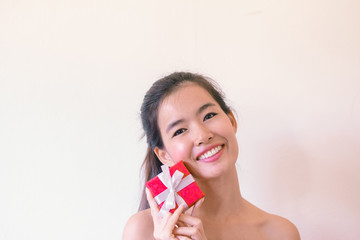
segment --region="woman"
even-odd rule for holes
[[[146,189],[138,212],[129,219],[124,229],[123,240],[134,239],[155,239],[159,240],[180,239],[217,239],[274,239],[299,240],[300,236],[295,226],[289,221],[281,217],[270,214],[256,207],[244,199],[241,194],[235,165],[238,155],[238,145],[236,137],[237,123],[232,111],[226,104],[220,91],[216,89],[209,79],[197,74],[177,72],[163,78],[154,83],[145,96],[141,110],[142,123],[148,141],[148,152],[143,164],[146,174],[146,182],[161,172],[160,165],[165,164],[170,167],[182,160],[205,194],[205,198],[197,202],[193,208],[184,213],[181,205],[173,214],[168,213],[161,217],[157,214],[159,210],[151,194]]]

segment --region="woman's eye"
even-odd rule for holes
[[[206,114],[206,116],[204,117],[204,121],[207,120],[211,119],[212,118],[218,114],[215,113],[210,113]]]
[[[174,137],[181,134],[187,130],[184,128],[180,128],[182,129],[178,129],[173,135],[173,137]]]

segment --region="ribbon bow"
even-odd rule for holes
[[[174,173],[172,177],[170,174],[169,167],[165,165],[162,165],[161,168],[163,172],[158,175],[159,179],[163,182],[162,183],[168,188],[162,192],[155,197],[155,201],[159,204],[164,202],[160,210],[159,215],[162,216],[166,212],[168,212],[176,207],[176,205],[184,204],[185,208],[188,208],[188,206],[184,199],[176,192],[178,192],[189,185],[194,181],[193,177],[189,174],[189,175],[183,178],[184,174],[177,169]]]

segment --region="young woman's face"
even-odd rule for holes
[[[184,84],[178,89],[165,98],[159,107],[158,118],[158,122],[161,135],[164,145],[163,149],[155,148],[155,152],[162,162],[170,166],[182,160],[186,165],[194,176],[200,178],[211,178],[219,176],[234,166],[238,155],[238,146],[236,136],[236,121],[232,113],[228,115],[223,111],[219,105],[206,90],[198,85],[189,82]]]

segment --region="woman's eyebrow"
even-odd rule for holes
[[[171,130],[170,129],[179,124],[185,121],[184,119],[180,119],[175,121],[171,123],[170,123],[166,129],[166,133],[167,133]]]
[[[198,110],[196,114],[198,115],[205,110],[210,107],[215,106],[217,106],[213,103],[207,103],[203,105],[198,109]]]
[[[185,119],[181,119],[177,120],[169,124],[166,129],[166,132],[167,134],[170,130],[171,129],[177,125],[182,123],[185,122]],[[200,113],[202,112],[208,108],[214,106],[216,106],[216,104],[212,103],[207,103],[203,105],[196,111],[196,115],[202,114]]]

